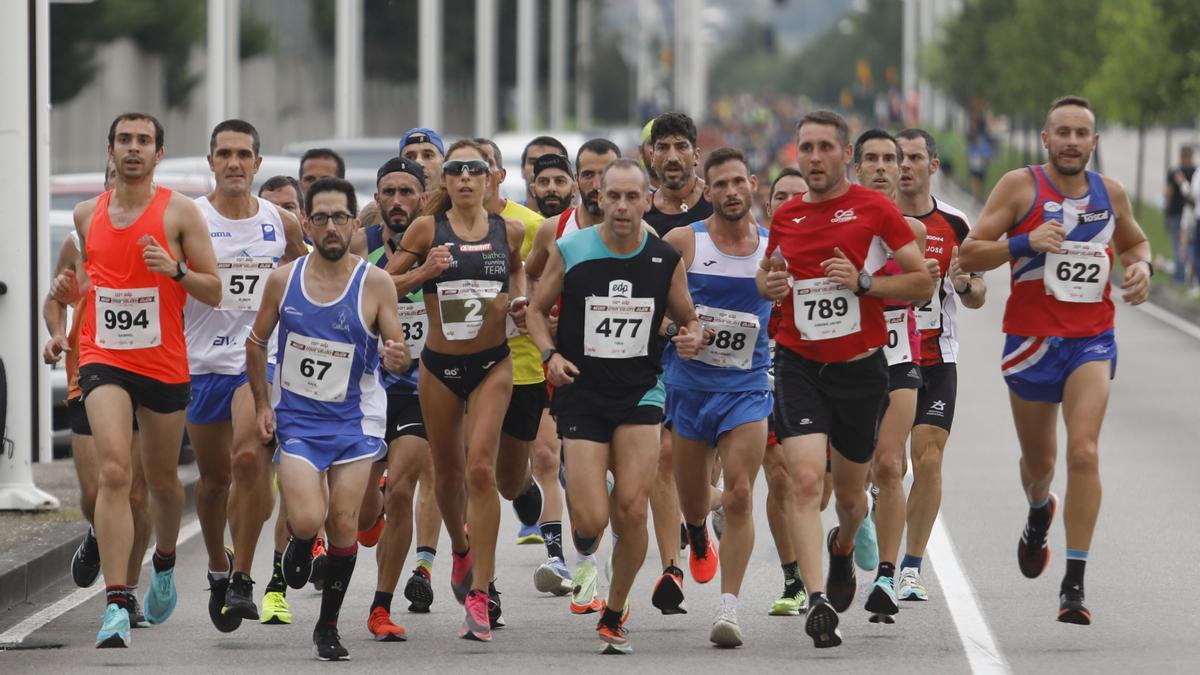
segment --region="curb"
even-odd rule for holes
[[[22,603],[32,601],[38,593],[69,576],[70,561],[82,536],[88,529],[87,521],[82,520],[66,524],[54,532],[55,540],[32,545],[26,550],[27,558],[6,569],[0,570],[0,612],[4,612]],[[179,467],[180,480],[183,484],[185,495],[184,510],[194,509],[196,484],[199,476],[195,463]]]

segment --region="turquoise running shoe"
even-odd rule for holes
[[[878,567],[879,559],[877,537],[873,515],[869,513],[857,532],[855,538],[854,558],[856,566],[865,571],[873,571]]]
[[[130,625],[128,611],[115,604],[108,604],[105,611],[101,628],[97,636],[96,648],[128,648],[130,644]]]
[[[152,569],[152,574],[150,588],[143,600],[143,611],[147,621],[151,624],[160,624],[165,622],[172,614],[177,602],[177,593],[174,581],[174,567],[161,572]]]

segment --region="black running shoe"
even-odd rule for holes
[[[290,537],[282,555],[281,569],[284,580],[288,586],[294,589],[301,589],[307,584],[312,573],[313,562],[311,546],[300,545],[294,537]]]
[[[212,623],[220,632],[229,633],[240,627],[243,618],[239,615],[227,614],[223,610],[230,583],[229,576],[213,577],[210,573],[208,576],[210,597],[208,604],[208,612]]]
[[[259,621],[258,609],[253,600],[253,582],[250,576],[241,572],[235,572],[229,582],[222,613],[227,616],[234,615],[246,620]]]
[[[129,616],[130,626],[132,628],[140,627],[147,622],[140,606],[135,596],[131,594],[128,612]]]
[[[652,596],[652,605],[660,610],[663,615],[684,614],[688,613],[684,593],[682,588],[683,580],[683,573],[681,569],[673,565],[667,567],[653,589]]]
[[[322,623],[316,626],[313,633],[314,654],[319,661],[328,661],[349,660],[349,653],[341,644],[336,626]]]
[[[821,596],[820,598],[811,599],[805,624],[805,632],[814,642],[815,648],[827,648],[841,646],[842,638],[838,629],[839,619],[838,614],[830,604]]]
[[[429,572],[419,564],[406,584],[404,592],[405,598],[410,601],[408,611],[416,613],[428,613],[434,598]]]
[[[500,597],[500,592],[496,589],[495,582],[493,581],[489,583],[488,597],[489,595],[488,611],[490,627],[494,629],[504,627],[506,624],[502,615]]]
[[[98,542],[93,528],[89,528],[76,550],[71,559],[70,569],[73,581],[78,587],[85,588],[92,586],[96,581],[101,571],[101,566]]]
[[[687,548],[689,544],[689,540],[686,527],[682,522],[680,525],[680,550],[683,550]]]
[[[527,527],[536,526],[541,518],[543,507],[543,495],[540,487],[535,480],[531,480],[526,490],[512,500],[512,505],[520,522]]]
[[[1052,492],[1049,496],[1049,516],[1043,528],[1027,519],[1018,547],[1018,562],[1022,574],[1028,578],[1036,578],[1041,575],[1049,564],[1050,554],[1049,547],[1046,539],[1049,527],[1053,520],[1057,507],[1058,498]]]
[[[847,555],[835,555],[832,550],[840,528],[836,526],[829,531],[827,538],[827,549],[829,553],[829,566],[826,582],[826,592],[829,603],[837,612],[844,612],[852,603],[857,589],[855,569],[852,553]]]
[[[1078,625],[1091,625],[1090,611],[1084,606],[1084,590],[1080,587],[1070,587],[1063,590],[1060,596],[1060,608],[1056,619],[1060,622]]]

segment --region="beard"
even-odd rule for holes
[[[383,221],[387,228],[394,233],[403,233],[406,229],[409,223],[409,214],[403,208],[395,207],[384,215]]]
[[[314,242],[314,246],[318,253],[325,259],[330,262],[336,262],[342,259],[348,251],[348,248],[342,240],[338,238],[337,244],[329,245],[326,239],[319,242]]]
[[[564,211],[571,202],[571,196],[565,197],[552,193],[542,197],[535,197],[539,212],[547,218],[559,215]]]
[[[663,172],[658,174],[662,186],[671,190],[680,190],[684,188],[688,185],[690,178],[689,172],[680,164],[669,164],[663,166]],[[679,177],[674,179],[668,178],[665,173],[668,168],[679,170]]]
[[[1060,174],[1066,176],[1075,176],[1085,171],[1087,166],[1090,161],[1090,155],[1083,155],[1080,159],[1080,164],[1076,166],[1067,167],[1060,164],[1056,155],[1050,157],[1050,162],[1056,171]]]
[[[751,209],[749,202],[743,201],[740,209],[736,211],[729,211],[724,208],[724,205],[713,204],[714,211],[723,219],[730,222],[735,222],[744,218]]]
[[[583,207],[591,216],[599,216],[603,215],[599,202],[599,191],[598,190],[587,193],[582,200]]]

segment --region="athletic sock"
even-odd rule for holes
[[[599,535],[587,538],[581,537],[576,531],[572,530],[573,542],[577,551],[584,556],[589,556],[593,555],[598,547],[600,539]]]
[[[283,578],[282,571],[282,552],[278,551],[274,551],[273,556],[273,568],[271,577],[265,589],[266,592],[277,592],[286,595],[287,585]]]
[[[1043,501],[1037,504],[1030,504],[1028,519],[1029,524],[1039,530],[1045,530],[1049,527],[1051,518],[1050,505],[1050,498],[1048,495]]]
[[[793,561],[782,565],[781,566],[786,581],[799,580],[798,561]]]
[[[548,555],[550,558],[564,559],[562,547],[562,525],[561,521],[547,521],[540,524],[540,529]]]
[[[357,543],[353,543],[350,547],[342,548],[328,546],[326,550],[325,576],[319,617],[317,623],[336,626],[341,608],[356,561]]]
[[[160,573],[172,569],[175,564],[176,556],[174,551],[168,553],[164,553],[156,547],[152,559],[153,567],[155,571]]]
[[[132,606],[134,599],[133,593],[128,585],[105,585],[106,604],[115,604],[119,607],[128,611]]]
[[[919,572],[924,557],[905,554],[900,565],[900,569],[909,568],[914,568]]]
[[[381,607],[390,614],[391,610],[391,604],[393,597],[393,593],[387,593],[377,590],[374,595],[371,607],[373,611],[376,607]]]
[[[606,606],[601,617],[600,622],[613,629],[619,626],[623,615],[623,611],[614,610]]]
[[[433,564],[436,556],[436,549],[431,547],[423,546],[419,546],[417,549],[417,560],[418,566],[423,566],[428,572],[432,573]]]
[[[707,527],[705,518],[699,525],[693,525],[689,523],[685,523],[686,528],[690,545],[692,549],[700,554],[707,554]]]
[[[1075,549],[1067,549],[1066,573],[1062,581],[1061,588],[1064,591],[1069,588],[1083,589],[1085,569],[1089,552]]]
[[[888,562],[880,562],[878,568],[876,579],[883,577],[894,578],[895,574],[895,567],[894,563]]]

